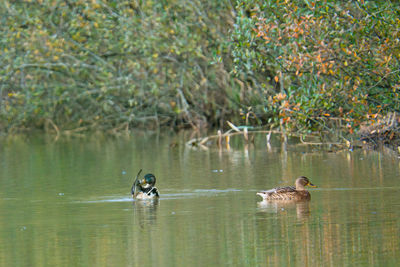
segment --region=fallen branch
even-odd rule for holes
[[[213,141],[215,141],[218,147],[222,147],[223,140],[225,140],[226,145],[229,146],[230,138],[237,135],[243,135],[245,141],[247,142],[251,140],[248,136],[256,134],[266,134],[267,143],[270,143],[271,133],[282,134],[285,140],[287,137],[285,133],[281,131],[277,130],[248,130],[253,127],[243,126],[235,126],[232,122],[227,121],[227,123],[231,129],[230,129],[224,133],[221,132],[221,130],[218,130],[217,134],[204,137],[190,139],[186,144],[187,145],[193,147],[201,146],[202,147]],[[352,147],[352,143],[348,140],[341,136],[344,142],[310,142],[304,140],[304,135],[300,134],[292,133],[289,135],[299,137],[301,143],[308,145],[330,145],[345,146],[349,148]]]

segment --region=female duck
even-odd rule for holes
[[[279,187],[275,188],[265,191],[258,192],[257,195],[261,196],[264,200],[300,200],[310,200],[311,196],[309,192],[305,189],[305,186],[316,187],[316,186],[311,183],[307,177],[303,176],[297,178],[295,183],[295,187]]]
[[[139,179],[139,176],[142,170],[140,170],[137,176],[135,181],[132,186],[131,191],[133,198],[140,199],[151,199],[158,198],[159,194],[158,189],[154,186],[156,182],[156,179],[154,175],[150,173],[146,174],[143,179]]]

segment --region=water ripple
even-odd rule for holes
[[[159,200],[178,199],[183,199],[201,197],[208,196],[212,196],[230,193],[233,192],[239,192],[244,190],[237,189],[232,188],[228,189],[202,189],[188,190],[184,190],[180,193],[162,193]],[[131,197],[121,196],[104,196],[100,197],[94,198],[87,200],[80,200],[74,202],[81,203],[93,203],[116,202],[128,202],[135,201]],[[167,192],[171,190],[166,190],[163,192]]]

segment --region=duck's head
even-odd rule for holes
[[[156,183],[156,179],[154,175],[150,173],[149,173],[145,175],[144,174],[144,178],[139,180],[139,185],[144,189],[145,189],[149,188],[154,187],[155,183]]]
[[[302,176],[296,179],[296,181],[295,186],[296,184],[296,190],[305,190],[305,186],[314,187],[318,187],[316,186],[310,182],[308,178],[304,176]]]

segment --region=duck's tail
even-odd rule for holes
[[[262,192],[257,192],[256,195],[258,195],[262,197],[264,199],[266,199],[267,195],[268,197],[268,192],[266,191],[260,191]]]

